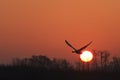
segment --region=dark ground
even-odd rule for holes
[[[120,73],[118,72],[108,72],[110,73],[106,72],[85,72],[71,71],[73,70],[69,71],[63,71],[47,70],[41,69],[43,70],[39,69],[26,67],[1,67],[0,70],[0,80],[120,80]]]

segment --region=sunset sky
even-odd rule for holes
[[[77,55],[72,53],[72,49],[71,49],[65,44],[64,40],[67,40],[77,48],[79,48],[83,46],[91,41],[93,41],[93,43],[86,49],[91,50],[91,49],[100,50],[107,50],[113,55],[119,55],[120,57],[120,0],[0,0],[0,63],[6,63],[16,57],[29,57],[33,55],[43,55],[47,56],[51,58],[55,57],[56,58],[64,58],[72,62],[76,61],[78,60]]]

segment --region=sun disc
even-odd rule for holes
[[[93,54],[89,51],[83,51],[81,55],[80,53],[80,59],[84,62],[90,62],[93,58]]]

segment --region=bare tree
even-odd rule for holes
[[[110,63],[111,70],[115,71],[120,72],[120,57],[113,57],[111,62]]]
[[[98,70],[98,65],[99,67],[98,63],[99,65],[98,60],[99,54],[97,50],[93,50],[93,57],[94,55],[92,63],[94,70]]]

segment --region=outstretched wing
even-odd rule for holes
[[[90,42],[86,45],[79,49],[77,50],[80,51],[81,51],[87,47],[92,43],[92,41]]]
[[[66,44],[75,50],[77,50],[66,40],[65,39]]]

